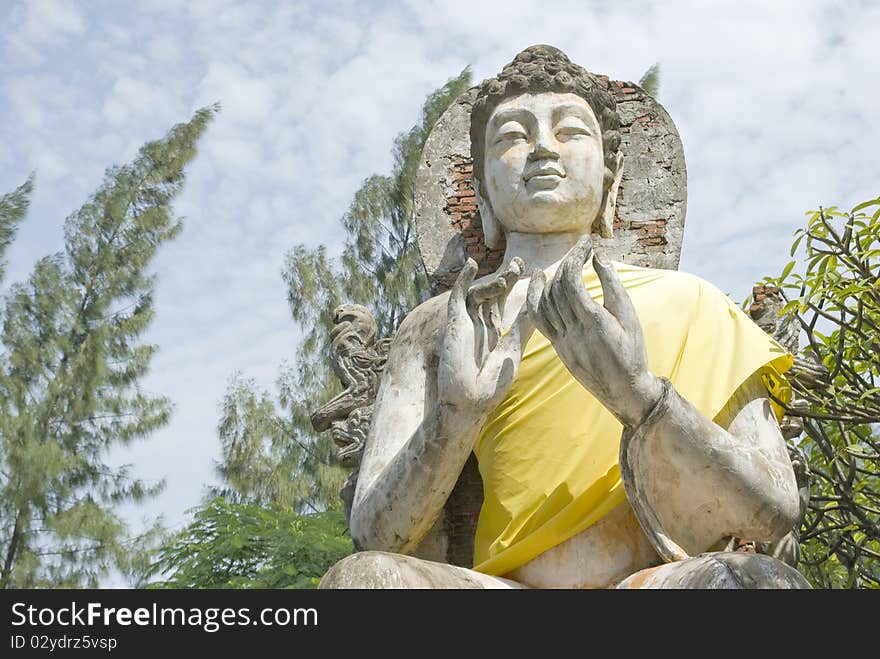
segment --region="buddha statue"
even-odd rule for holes
[[[477,278],[477,262],[468,258],[449,290],[422,303],[406,317],[386,354],[350,510],[351,535],[359,552],[334,565],[320,587],[593,588],[810,587],[798,571],[771,556],[730,551],[732,537],[769,544],[785,536],[800,519],[798,487],[772,399],[786,399],[785,377],[793,358],[713,285],[687,273],[643,267],[601,257],[590,235],[610,236],[624,164],[615,101],[597,79],[556,48],[543,45],[525,49],[497,76],[480,84],[472,110],[470,132],[474,184],[487,245],[505,245],[503,259],[496,272]],[[411,556],[431,531],[471,453],[476,456],[484,489],[471,568]]]

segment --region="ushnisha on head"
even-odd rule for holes
[[[567,151],[573,163],[571,180],[564,182],[569,186],[577,180],[576,166],[585,169],[584,158],[591,158],[595,160],[580,177],[591,177],[589,183],[598,191],[584,207],[597,212],[588,221],[587,229],[606,237],[611,235],[615,202],[622,172],[622,156],[620,149],[619,119],[614,98],[595,76],[573,62],[559,49],[546,45],[536,45],[523,50],[497,76],[482,83],[478,90],[471,115],[470,133],[475,185],[487,244],[494,248],[500,243],[502,226],[508,226],[510,217],[498,217],[493,206],[501,206],[503,201],[496,197],[508,194],[519,196],[526,190],[510,190],[494,180],[487,181],[487,176],[491,177],[493,161],[487,170],[487,157],[498,159],[500,152],[487,142],[487,128],[491,141],[498,128],[496,120],[490,128],[489,122],[506,111],[520,109],[536,126],[540,126],[542,113],[548,122],[553,104],[583,106],[579,117],[575,107],[573,123],[583,120],[592,143],[554,144],[559,148],[554,152],[552,138],[548,138],[546,153],[540,153],[542,135],[528,135],[533,150],[528,156],[529,163],[544,157],[551,164],[556,157],[563,167]],[[540,182],[539,176],[531,187],[532,191]],[[548,190],[544,197],[553,197]],[[587,153],[591,147],[596,153]],[[552,187],[551,176],[547,186]],[[533,194],[536,199],[542,194]],[[522,156],[518,164],[523,165]]]

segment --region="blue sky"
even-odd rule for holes
[[[227,378],[238,369],[270,388],[282,360],[294,360],[297,334],[288,312],[280,272],[285,252],[298,242],[338,249],[342,234],[338,221],[363,178],[390,170],[392,138],[415,122],[425,96],[470,64],[476,81],[492,75],[520,49],[539,42],[558,46],[585,67],[621,80],[637,80],[654,61],[662,65],[660,98],[681,132],[690,179],[682,269],[699,274],[741,301],[757,278],[780,271],[804,212],[821,204],[847,207],[880,194],[880,92],[876,84],[880,60],[880,3],[851,1],[617,2],[556,1],[428,2],[239,2],[231,0],[148,0],[130,1],[0,0],[0,191],[10,191],[32,171],[38,173],[31,212],[9,254],[8,284],[26,277],[38,257],[63,248],[63,220],[96,189],[107,166],[129,161],[143,142],[158,137],[201,106],[220,100],[224,109],[204,137],[175,212],[185,218],[184,232],[157,258],[157,317],[146,339],[160,346],[145,388],[170,396],[177,408],[170,426],[112,460],[133,463],[144,479],[168,479],[164,495],[143,508],[125,511],[132,521],[160,512],[172,526],[181,524],[213,477],[212,462],[219,453],[215,427]]]

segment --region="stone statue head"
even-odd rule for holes
[[[595,232],[610,238],[616,200],[622,173],[620,123],[615,101],[595,76],[573,62],[558,48],[539,44],[521,51],[497,76],[486,81],[479,87],[471,115],[470,135],[475,187],[487,245],[494,248],[500,244],[503,229],[535,233],[551,233],[569,231]]]

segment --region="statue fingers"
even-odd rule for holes
[[[601,314],[601,308],[589,294],[583,280],[583,268],[586,260],[592,252],[592,245],[588,238],[584,236],[578,243],[572,252],[572,258],[566,257],[559,270],[556,277],[559,291],[557,305],[569,307],[581,322],[592,324],[599,322]]]
[[[484,354],[484,348],[490,350],[497,344],[497,340],[500,333],[498,314],[498,299],[506,294],[506,280],[499,276],[489,281],[473,286],[468,292],[466,305],[470,316],[474,324],[474,330],[477,335],[477,349],[478,363]]]
[[[508,392],[516,377],[518,370],[518,363],[509,357],[505,357],[502,362],[496,379],[497,385],[493,397],[495,399],[499,399]]]
[[[456,279],[451,289],[448,305],[448,319],[450,323],[460,319],[467,311],[467,303],[468,293],[477,271],[478,266],[475,260],[469,258]]]
[[[563,266],[568,265],[575,267],[581,272],[592,251],[592,244],[590,235],[586,234],[581,237],[564,258],[563,262]]]
[[[477,271],[477,263],[469,258],[450,290],[450,295],[447,307],[447,324],[443,341],[440,368],[448,382],[456,382],[462,379],[469,380],[474,377],[482,354],[483,335],[478,316],[478,309],[474,309],[468,302],[468,293]]]
[[[591,326],[601,321],[601,308],[590,296],[583,281],[583,273],[584,261],[592,252],[591,242],[585,237],[580,240],[572,252],[571,256],[566,258],[560,266],[556,274],[552,288],[552,297],[556,308],[566,326],[573,327],[579,324]]]
[[[516,257],[511,262],[502,272],[485,282],[472,286],[467,293],[467,307],[475,326],[476,333],[480,335],[478,339],[478,345],[486,350],[477,353],[481,356],[485,356],[485,352],[494,350],[501,337],[501,326],[504,306],[507,296],[512,289],[522,272],[524,265],[522,259]]]
[[[552,326],[550,326],[543,314],[542,305],[546,283],[546,276],[541,269],[535,269],[531,277],[527,294],[526,306],[530,318],[536,329],[549,338],[555,335]]]
[[[488,281],[472,286],[467,294],[470,303],[476,306],[482,305],[489,301],[497,298],[506,296],[513,287],[521,274],[524,266],[521,258],[515,257],[504,271],[493,277]]]
[[[505,280],[508,294],[524,271],[525,267],[523,260],[519,257],[514,257],[501,276]]]
[[[555,278],[549,285],[545,285],[538,304],[538,312],[554,336],[563,332],[568,326],[565,321],[565,317],[557,305],[557,298],[559,298],[559,291],[558,282]],[[552,338],[550,334],[547,338]]]
[[[641,325],[630,297],[619,278],[613,266],[609,263],[605,263],[594,256],[593,265],[603,289],[604,306],[619,322],[626,332],[632,336],[642,338]]]
[[[485,327],[486,335],[487,349],[490,351],[494,350],[501,336],[501,316],[499,304],[499,297],[486,301],[481,307],[481,313]]]
[[[462,331],[462,325],[449,325],[442,346],[438,371],[440,381],[451,383],[472,382],[476,379],[478,359],[476,352],[476,344],[473,331]]]
[[[583,269],[586,262],[592,252],[592,244],[588,235],[581,237],[575,245],[564,258],[556,272],[554,279],[554,283],[560,286],[565,285],[573,291],[577,291],[585,288],[583,281]]]
[[[503,316],[507,298],[524,271],[525,265],[523,261],[520,257],[514,257],[504,272],[501,276],[505,281],[506,289],[503,294],[499,299],[499,309],[502,316]]]
[[[557,278],[544,295],[549,298],[548,304],[551,304],[555,314],[559,319],[560,325],[557,329],[561,331],[573,328],[584,323],[574,309],[585,304],[596,304],[590,300],[584,302],[577,294],[570,291],[570,287],[564,278]]]
[[[474,306],[481,306],[487,302],[497,298],[505,293],[507,289],[507,281],[501,276],[497,276],[486,282],[474,285],[468,292],[468,302]]]

